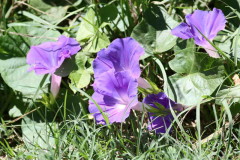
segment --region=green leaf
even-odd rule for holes
[[[48,11],[47,9],[46,14],[42,14],[41,18],[42,18],[51,23],[52,24],[56,23],[57,22],[63,18],[66,14],[69,7],[70,6],[66,6],[62,7],[51,7]]]
[[[95,36],[89,39],[89,42],[87,46],[85,47],[84,47],[83,51],[86,52],[96,53],[97,52],[104,48],[106,48],[110,43],[109,39],[108,38],[105,34],[98,32]]]
[[[51,82],[49,82],[49,75],[45,80],[44,75],[37,75],[32,71],[33,72],[28,72],[29,65],[25,63],[27,62],[25,58],[10,58],[12,59],[4,60],[0,60],[0,72],[2,77],[6,84],[12,88],[12,89],[20,92],[26,97],[34,97],[36,93],[39,93],[35,96],[39,97],[43,92],[47,92],[47,90],[46,85]],[[42,87],[38,89],[41,85]]]
[[[106,34],[102,33],[98,23],[96,19],[95,11],[91,8],[90,8],[82,20],[82,21],[78,30],[76,39],[83,45],[87,45],[82,49],[82,51],[87,52],[93,52],[93,53],[97,52],[103,48],[107,47],[108,46],[110,42]]]
[[[21,116],[24,112],[25,114],[25,112],[27,108],[28,102],[32,101],[27,98],[23,97],[21,93],[16,93],[12,92],[14,93],[10,93],[10,95],[7,95],[5,98],[3,97],[4,100],[6,97],[11,97],[11,101],[9,98],[10,101],[8,107],[5,109],[10,111],[8,113],[10,117],[15,118]],[[3,113],[5,112],[2,109]],[[6,101],[8,101],[7,99]]]
[[[217,46],[223,51],[229,54],[230,54],[231,50],[232,43],[229,34],[228,36],[225,32],[221,31],[220,31],[217,36],[217,37],[214,38],[214,44]]]
[[[215,90],[223,81],[223,78],[220,73],[220,75],[216,73],[216,74],[209,75],[202,73],[193,73],[186,75],[182,75],[177,73],[169,78],[173,88],[176,96],[175,101],[182,104],[189,106],[197,105],[199,101],[203,99],[203,96],[207,95],[211,95]],[[170,94],[170,98],[174,99],[174,95]]]
[[[88,56],[85,55],[88,53],[81,52],[77,54],[75,58],[76,64],[78,67],[78,69],[83,70],[85,69],[85,66],[88,60]]]
[[[83,1],[81,0],[69,0],[65,1],[57,0],[28,0],[28,3],[33,7],[38,9],[42,11],[46,11],[57,6],[57,7],[60,6],[75,5],[79,4],[78,5]]]
[[[20,110],[20,108],[19,110],[16,106],[12,106],[14,107],[10,109],[9,112],[9,116],[15,118],[21,116],[22,114]]]
[[[76,55],[76,63],[78,67],[78,70],[74,70],[74,71],[70,73],[69,77],[71,81],[70,86],[71,89],[75,92],[76,92],[74,88],[83,88],[90,84],[91,76],[92,72],[91,71],[91,67],[87,68],[86,69],[86,64],[88,61],[88,57],[83,53],[85,52],[80,52],[80,53]]]
[[[142,59],[146,58],[152,54],[153,54],[154,49],[156,45],[156,31],[152,26],[147,24],[146,20],[143,19],[133,30],[131,37],[138,41],[144,48],[145,50],[145,54],[141,57]]]
[[[85,42],[95,35],[96,31],[97,33],[98,24],[96,20],[96,18],[95,11],[91,8],[90,8],[83,18],[77,33],[76,39],[81,42]]]
[[[177,43],[174,47],[174,52],[176,53],[180,52],[184,49],[191,49],[192,48],[194,52],[196,48],[196,47],[193,39],[185,40],[181,39],[177,39]]]
[[[185,49],[180,51],[176,55],[174,59],[169,62],[170,68],[177,73],[169,77],[169,84],[165,91],[170,91],[166,93],[168,93],[170,98],[173,99],[179,103],[189,106],[193,105],[197,105],[199,101],[203,99],[203,96],[207,96],[212,94],[215,90],[223,81],[223,68],[221,59],[217,59],[209,57],[207,53],[195,53],[195,49],[194,44],[189,46]]]
[[[178,22],[177,22],[168,14],[166,10],[162,7],[151,5],[151,6],[144,14],[144,19],[134,28],[132,33],[131,36],[132,37],[138,41],[139,43],[143,45],[147,54],[143,57],[141,58],[145,58],[154,53],[161,53],[166,51],[172,48],[176,43],[177,37],[172,35],[171,33],[171,29],[178,25]]]
[[[39,9],[43,11],[45,11],[51,8],[52,6],[49,4],[43,2],[45,1],[41,0],[29,0],[29,2],[28,3],[35,8]]]
[[[155,52],[160,52],[160,53],[170,50],[176,43],[177,37],[172,35],[171,30],[165,30],[163,31],[157,31],[156,45]]]
[[[73,72],[69,75],[69,77],[71,80],[70,88],[72,86],[74,86],[78,88],[83,88],[85,87],[90,83],[91,75],[87,70],[81,71],[82,70],[78,70]]]
[[[223,104],[224,101],[230,104],[230,103],[239,102],[240,104],[240,85],[238,85],[236,86],[227,88],[227,89],[220,90],[217,94],[216,96],[217,98],[216,103],[220,105]]]
[[[22,132],[22,137],[25,144],[30,148],[37,146],[41,147],[43,149],[48,149],[49,145],[50,147],[54,147],[55,145],[55,140],[51,131],[57,130],[57,124],[55,123],[39,123],[27,117],[24,117],[22,121],[22,126],[21,124]],[[50,128],[51,126],[51,130]]]

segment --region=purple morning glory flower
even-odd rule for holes
[[[79,44],[75,39],[66,37],[62,35],[62,36],[59,37],[57,42],[46,42],[36,46],[31,46],[31,47],[28,54],[27,55],[27,63],[31,66],[28,71],[30,71],[34,70],[36,74],[49,74],[47,73],[53,74],[61,65],[66,58],[70,58],[70,57],[78,52],[81,48]]]
[[[93,85],[95,92],[92,97],[97,103],[101,108],[104,113],[108,118],[110,123],[119,122],[124,122],[127,117],[129,116],[130,112],[131,109],[135,107],[138,103],[137,90],[138,84],[136,79],[132,77],[130,72],[126,71],[121,71],[117,72],[113,69],[110,70],[103,73],[99,77],[95,79],[95,81]],[[96,120],[98,124],[104,124],[106,123],[101,112],[99,110],[97,106],[91,101],[89,101],[89,112],[92,113]]]
[[[36,46],[31,46],[31,47],[27,55],[27,62],[30,66],[29,71],[30,71],[34,70],[36,74],[51,74],[51,93],[52,93],[54,97],[56,97],[59,91],[62,77],[59,76],[54,74],[56,70],[60,67],[66,58],[70,58],[70,57],[78,52],[81,48],[79,44],[75,39],[66,37],[62,35],[62,36],[59,37],[57,42],[46,42]]]
[[[155,130],[157,134],[158,133],[165,133],[166,131],[169,127],[173,119],[173,117],[170,113],[165,116],[156,116],[156,114],[154,113],[149,113],[150,124],[148,125],[148,129],[151,130]],[[174,107],[178,104],[168,98],[166,94],[162,92],[161,92],[157,94],[151,94],[144,98],[143,102],[146,104],[147,104],[154,108],[158,109],[156,103],[160,104],[166,108],[164,109],[169,109],[170,107],[170,106],[175,109],[177,109]]]
[[[140,110],[142,109],[142,104],[138,102],[137,92],[138,82],[141,72],[139,62],[140,56],[144,54],[144,50],[137,41],[129,37],[127,38],[120,38],[113,41],[109,46],[109,47],[98,52],[96,59],[93,62],[94,76],[95,80],[93,85],[95,92],[92,97],[99,105],[103,112],[107,115],[110,123],[119,122],[124,122],[127,117],[129,116],[131,109]],[[97,106],[91,101],[89,101],[89,112],[93,114],[98,124],[104,124],[106,123],[101,112],[99,110]]]
[[[202,46],[208,53],[211,57],[219,58],[219,54],[217,53],[215,49],[202,35],[202,34],[208,39],[211,41],[217,36],[217,33],[225,28],[226,19],[222,11],[219,9],[214,8],[213,11],[209,11],[195,10],[193,14],[189,14],[185,16],[186,22],[187,23],[182,23],[178,26],[172,30],[172,34],[179,37],[183,39],[186,39],[193,38],[196,44]]]
[[[100,76],[103,73],[113,68],[114,68],[115,72],[123,71],[126,70],[130,72],[131,72],[131,76],[135,78],[139,78],[141,73],[139,62],[140,56],[144,54],[144,50],[137,41],[136,41],[132,38],[129,37],[125,38],[119,38],[114,40],[109,46],[109,47],[98,52],[96,59],[93,61],[94,77],[96,78]]]

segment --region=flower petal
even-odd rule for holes
[[[202,46],[206,51],[209,55],[210,56],[216,58],[220,58],[220,57],[217,51],[210,43],[206,43],[206,44],[203,45],[205,46]]]
[[[110,97],[114,97],[114,98],[119,100],[119,102],[125,103],[130,102],[128,101],[132,99],[132,97],[136,97],[137,93],[137,88],[138,84],[136,79],[132,78],[130,73],[127,71],[123,71],[115,73],[113,69],[103,73],[100,77],[96,78],[94,83],[93,86],[95,91],[103,95],[106,95]]]
[[[28,70],[33,70],[37,73],[35,74],[41,74],[54,73],[56,69],[60,67],[60,66],[63,61],[63,59],[60,59],[59,61],[58,51],[46,51],[45,49],[38,46],[31,46],[29,53],[27,55],[27,63],[31,65],[30,69]]]
[[[186,39],[193,38],[193,36],[191,32],[190,28],[186,23],[182,23],[176,27],[173,29],[172,28],[172,32],[171,30],[172,34],[183,39]]]
[[[170,114],[169,114],[165,116],[155,116],[155,114],[153,113],[149,113],[149,116],[150,122],[148,126],[148,129],[151,130],[155,130],[157,134],[158,133],[165,133],[168,128],[170,125],[173,118],[174,117]],[[157,94],[151,94],[144,98],[143,102],[157,109],[159,108],[154,104],[157,103],[158,103],[162,105],[167,109],[169,109],[171,105],[172,109],[173,108],[177,105],[174,101],[170,100],[165,93],[161,92]]]
[[[110,123],[119,122],[124,122],[127,117],[129,116],[131,107],[130,106],[119,103],[116,103],[119,100],[115,100],[115,103],[116,104],[112,104],[110,105],[104,102],[108,102],[109,104],[109,101],[106,101],[105,96],[96,92],[95,92],[92,97],[98,104],[101,108],[104,113],[108,118]],[[103,116],[96,105],[91,101],[89,103],[89,112],[92,113],[96,120],[98,124],[106,124],[105,120],[104,120]],[[114,99],[113,96],[112,98]]]
[[[160,117],[152,116],[150,113],[150,124],[148,125],[148,129],[151,130],[155,130],[157,134],[158,133],[166,133],[167,130],[170,126],[173,119],[172,115],[168,115],[164,117]]]
[[[177,103],[168,98],[167,95],[163,92],[161,92],[157,94],[151,94],[144,98],[144,103],[148,104],[155,108],[156,108],[158,107],[153,104],[156,102],[164,106],[164,107],[168,109],[171,107],[169,106],[174,107]]]
[[[217,34],[221,29],[222,31],[225,27],[226,20],[224,15],[222,11],[219,9],[214,8],[213,11],[205,11],[197,10],[192,14],[186,15],[186,21],[189,26],[191,26],[191,30],[193,35],[194,35],[194,39],[196,44],[202,46],[209,42],[201,35],[201,33],[208,38],[209,40],[213,40],[217,35]],[[199,31],[201,32],[200,34]]]
[[[109,53],[107,53],[111,50],[107,49],[103,49],[99,51],[96,58],[93,62],[94,76],[95,78],[99,77],[102,73],[106,72],[111,69],[114,69],[113,63],[111,61],[108,56]]]
[[[107,49],[104,49],[99,52],[97,57],[94,61],[93,63],[94,73],[95,78],[99,77],[102,73],[107,71],[110,69],[114,68],[116,72],[123,71],[127,71],[131,72],[131,76],[137,78],[140,76],[141,70],[140,72],[139,62],[140,56],[144,54],[144,49],[140,46],[138,42],[133,39],[129,37],[125,38],[120,38],[115,40],[111,43]]]
[[[29,70],[34,70],[36,74],[46,74],[48,73],[52,74],[55,72],[57,68],[59,68],[65,59],[70,57],[78,52],[81,48],[77,41],[72,38],[69,38],[64,36],[60,36],[57,42],[46,42],[36,46],[31,46],[31,47],[28,54],[27,55],[27,63],[31,66]]]
[[[51,81],[51,92],[54,98],[56,98],[57,95],[60,89],[60,88],[62,77],[58,76],[54,74],[52,74]]]
[[[130,73],[127,71],[123,71],[115,73],[113,69],[106,72],[102,73],[100,77],[96,78],[94,84],[93,84],[95,92],[92,97],[99,105],[103,111],[105,113],[106,113],[109,119],[110,123],[117,122],[123,122],[129,115],[131,109],[138,104],[137,93],[137,87],[138,85],[137,80],[130,76]],[[95,120],[96,118],[97,123],[104,124],[105,124],[105,121],[102,115],[95,104],[91,101],[89,101],[89,112],[94,114]]]
[[[76,40],[72,38],[66,37],[62,35],[62,36],[59,37],[58,42],[59,43],[61,44],[58,46],[62,46],[62,56],[66,58],[70,58],[70,57],[78,52],[81,48],[79,44]]]

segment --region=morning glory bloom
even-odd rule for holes
[[[57,42],[46,42],[36,46],[31,46],[31,47],[27,55],[27,63],[31,66],[28,71],[30,71],[34,70],[36,74],[49,74],[47,73],[53,74],[61,65],[66,58],[70,58],[70,57],[78,52],[81,48],[79,44],[75,39],[66,37],[62,35],[62,36],[59,37]]]
[[[211,57],[218,58],[219,58],[219,55],[215,49],[204,37],[205,35],[205,37],[211,41],[217,36],[217,33],[225,28],[226,19],[222,11],[219,9],[214,8],[213,11],[209,11],[195,10],[193,14],[189,14],[185,16],[186,22],[187,23],[182,23],[178,26],[172,30],[172,34],[179,37],[183,39],[186,39],[193,38],[196,44],[203,47]],[[204,35],[203,37],[202,34]]]
[[[114,40],[106,49],[102,49],[102,50],[98,52],[96,59],[93,61],[94,77],[96,78],[100,76],[103,73],[113,68],[117,72],[126,70],[130,72],[132,77],[137,78],[139,78],[141,73],[139,62],[140,56],[144,54],[144,50],[137,41],[130,37],[126,37],[128,38],[119,38]]]
[[[51,90],[55,98],[57,94],[58,93],[61,81],[61,77],[54,74],[56,70],[60,67],[66,58],[70,58],[70,57],[78,52],[81,48],[79,44],[75,39],[66,37],[62,35],[58,39],[58,41],[54,42],[46,42],[36,46],[31,46],[31,47],[27,55],[27,62],[30,66],[29,71],[30,71],[34,70],[36,74],[52,74]]]
[[[95,92],[92,97],[96,102],[102,110],[104,114],[108,117],[110,123],[119,122],[124,122],[127,117],[129,116],[131,109],[132,109],[138,105],[137,89],[138,85],[137,81],[136,79],[132,77],[131,73],[127,71],[121,71],[117,72],[113,69],[110,70],[105,72],[100,75],[95,81],[93,85]],[[102,114],[96,105],[90,100],[89,103],[89,111],[95,118],[97,123],[100,124],[106,124]]]
[[[156,113],[149,113],[150,124],[148,125],[148,129],[151,130],[155,130],[157,134],[158,133],[165,133],[166,131],[169,127],[170,126],[173,119],[173,117],[169,109],[170,107],[170,106],[174,109],[178,110],[178,104],[168,98],[166,94],[162,92],[161,92],[157,94],[151,94],[144,98],[143,103],[147,104],[156,109],[159,109],[156,104],[156,103],[161,104],[164,108],[165,106],[166,111],[168,111],[170,112],[166,114],[168,115],[162,116],[157,116]]]
[[[98,52],[96,59],[93,62],[94,76],[95,80],[93,86],[95,91],[92,97],[100,107],[103,112],[109,119],[109,123],[120,122],[124,122],[127,117],[129,116],[131,109],[142,110],[142,103],[138,102],[137,92],[138,90],[137,88],[139,84],[145,84],[144,80],[140,76],[141,72],[139,62],[140,56],[144,54],[144,50],[137,41],[129,37],[125,38],[119,38],[113,41],[109,46],[109,47]],[[102,114],[98,107],[90,100],[89,103],[89,111],[95,118],[98,124],[104,124],[106,123]]]

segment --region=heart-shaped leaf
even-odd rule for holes
[[[209,57],[209,55],[205,53],[195,53],[194,43],[193,42],[188,45],[186,49],[181,50],[176,53],[175,58],[169,62],[171,69],[178,73],[169,77],[169,83],[167,88],[165,88],[165,92],[167,92],[171,98],[180,103],[188,106],[193,105],[197,105],[203,98],[203,96],[208,96],[212,94],[215,90],[223,81],[223,69],[222,60]]]

